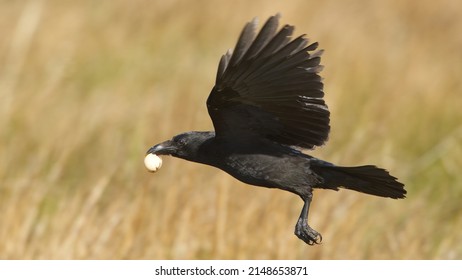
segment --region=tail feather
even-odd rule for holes
[[[338,190],[339,187],[377,196],[395,198],[393,199],[404,198],[407,192],[404,188],[404,184],[398,181],[397,178],[391,175],[384,169],[371,165],[351,167],[345,167],[330,165],[311,166],[316,173],[324,179],[324,183],[319,187]]]

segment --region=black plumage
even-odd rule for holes
[[[256,36],[256,19],[245,25],[233,52],[228,51],[220,60],[215,84],[207,100],[207,108],[215,130],[203,132],[195,131],[183,133],[150,148],[147,152],[159,155],[170,155],[184,159],[213,166],[221,169],[243,182],[257,186],[282,189],[299,195],[305,203],[295,228],[295,235],[310,245],[321,242],[321,235],[308,225],[308,214],[313,188],[335,189],[344,188],[378,196],[394,198],[404,198],[406,193],[403,184],[385,170],[371,165],[352,167],[337,166],[302,153],[300,149],[311,149],[322,144],[327,140],[330,129],[329,122],[330,113],[323,99],[323,84],[319,73],[322,69],[320,58],[322,51],[317,50],[318,43],[310,43],[303,35],[292,40],[293,26],[285,25],[278,31],[279,14],[269,18]]]

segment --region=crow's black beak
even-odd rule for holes
[[[175,143],[173,141],[169,140],[162,143],[156,145],[150,148],[147,152],[147,154],[152,153],[152,154],[161,155],[170,155],[175,153],[176,151]]]

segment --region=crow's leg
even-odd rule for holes
[[[308,224],[308,217],[309,209],[312,198],[312,194],[311,192],[307,195],[301,197],[304,201],[304,205],[300,214],[299,218],[295,227],[295,235],[309,245],[319,244],[322,240],[322,236],[316,231],[311,228]]]

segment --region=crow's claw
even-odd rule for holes
[[[316,231],[309,226],[306,219],[299,219],[297,223],[295,228],[295,232],[294,232],[297,237],[302,240],[309,245],[313,245],[322,243],[322,238],[321,234]]]

